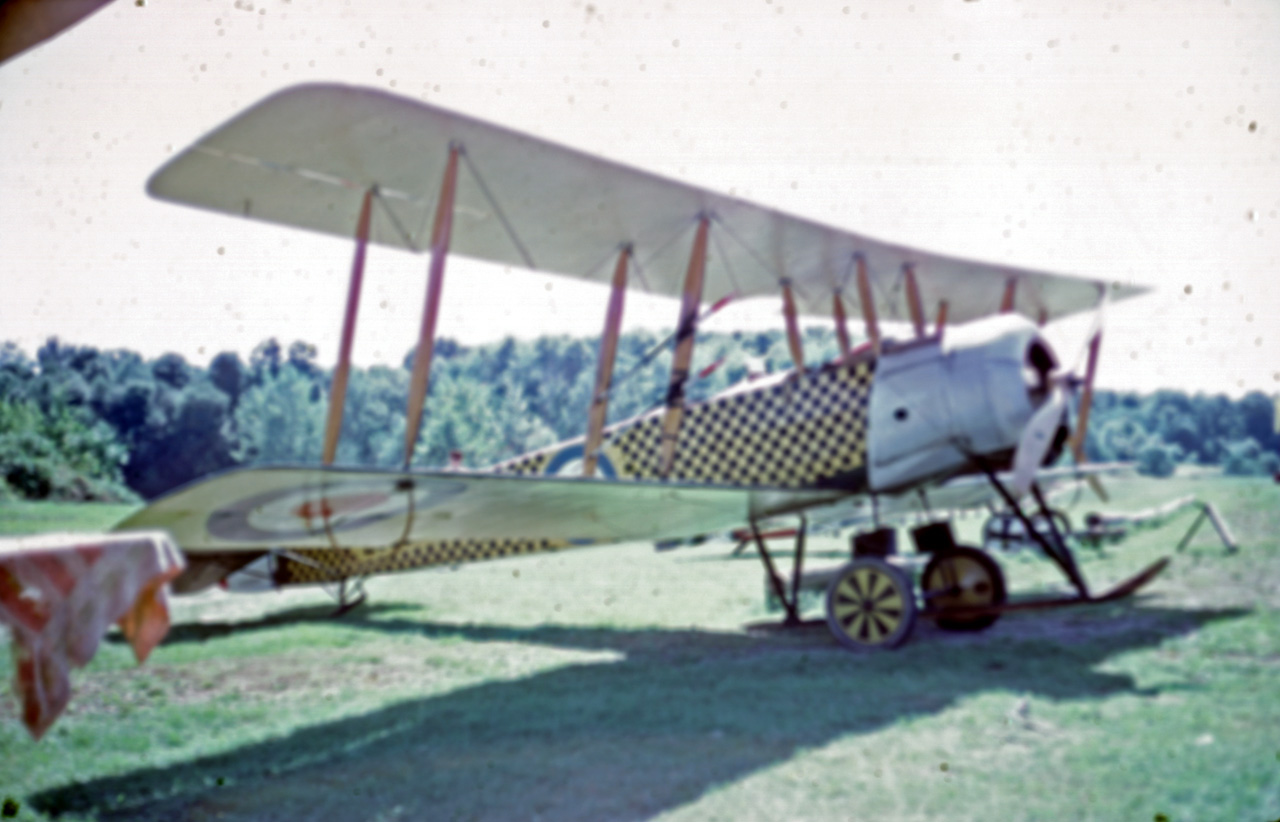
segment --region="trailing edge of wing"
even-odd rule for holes
[[[864,258],[881,318],[908,319],[903,266],[913,266],[924,305],[932,307],[946,299],[951,323],[974,319],[997,311],[1010,278],[1017,280],[1014,309],[1035,319],[1051,319],[1095,307],[1105,289],[1113,300],[1143,293],[1143,288],[966,260],[886,243],[662,177],[424,103],[373,89],[335,85],[300,85],[268,97],[199,140],[158,171],[148,183],[148,192],[161,199],[346,237],[353,234],[364,191],[375,186],[379,194],[371,240],[414,251],[424,250],[450,145],[461,145],[466,159],[456,195],[452,250],[469,257],[603,282],[610,276],[608,261],[627,243],[633,247],[644,285],[654,293],[679,296],[693,230],[700,216],[712,216],[714,242],[708,261],[704,299],[777,294],[781,281],[790,280],[802,313],[830,315],[834,290],[853,306],[859,301],[850,279],[856,254]]]

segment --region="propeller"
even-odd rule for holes
[[[1050,396],[1036,411],[1024,428],[1015,452],[1013,468],[1014,476],[1012,485],[1015,496],[1020,497],[1027,493],[1035,479],[1037,469],[1041,466],[1054,443],[1058,429],[1062,424],[1067,405],[1066,393],[1056,385]]]
[[[1013,489],[1020,497],[1029,491],[1037,471],[1055,447],[1062,447],[1059,431],[1064,423],[1069,394],[1079,392],[1075,426],[1068,440],[1076,465],[1081,466],[1086,463],[1085,442],[1102,337],[1102,308],[1101,304],[1091,334],[1082,355],[1087,354],[1083,379],[1075,375],[1081,356],[1077,356],[1076,368],[1066,373],[1050,373],[1054,367],[1051,361],[1047,363],[1032,349],[1029,365],[1040,374],[1040,390],[1048,391],[1048,397],[1031,417],[1023,431],[1015,451]],[[1109,497],[1098,476],[1086,475],[1086,481],[1102,501],[1109,501]]]

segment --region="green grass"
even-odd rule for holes
[[[98,531],[108,529],[139,506],[130,504],[42,502],[0,502],[0,535],[12,535],[62,531]]]
[[[786,634],[747,634],[740,626],[765,617],[762,575],[754,559],[729,559],[731,545],[719,542],[666,554],[631,545],[400,575],[370,581],[370,604],[336,621],[317,590],[237,596],[214,593],[174,601],[175,628],[145,667],[134,666],[128,648],[112,637],[85,671],[76,673],[72,705],[41,743],[31,743],[8,705],[0,710],[0,793],[21,801],[19,818],[108,819],[747,819],[1263,820],[1280,817],[1280,486],[1259,480],[1111,480],[1112,510],[1136,510],[1191,492],[1220,506],[1242,547],[1227,557],[1207,526],[1143,596],[1123,603],[1009,616],[983,635],[948,635],[921,621],[913,639],[895,653],[852,653],[839,649],[820,627]],[[1083,572],[1100,591],[1174,549],[1194,517],[1189,512],[1162,529],[1141,532],[1100,552],[1079,551]],[[108,525],[114,513],[0,507],[0,532],[41,520],[54,529]],[[1028,553],[1001,558],[1014,593],[1062,589],[1056,571]],[[838,562],[842,541],[813,539],[814,563]],[[982,522],[972,518],[957,527],[970,540]],[[1101,506],[1085,495],[1071,514]]]

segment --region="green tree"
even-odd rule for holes
[[[1144,475],[1163,478],[1173,475],[1176,469],[1179,452],[1178,448],[1167,443],[1156,435],[1151,435],[1139,449],[1137,455],[1137,472]]]
[[[237,439],[231,454],[237,462],[253,464],[312,463],[320,459],[326,407],[314,390],[315,385],[309,377],[292,368],[277,368],[273,377],[269,365],[256,376],[260,381],[241,395],[234,417]]]
[[[1222,450],[1224,454],[1223,465],[1224,474],[1236,476],[1260,476],[1273,475],[1280,470],[1280,455],[1265,449],[1252,437],[1246,437],[1238,440],[1222,443]]]
[[[44,410],[33,402],[0,400],[0,496],[19,496],[30,499],[94,500],[127,501],[135,498],[123,483],[121,468],[127,457],[127,452],[110,427],[95,418],[85,409],[57,403]]]

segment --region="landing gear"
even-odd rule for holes
[[[1037,538],[1028,533],[1019,516],[1011,511],[1007,511],[990,516],[983,525],[982,547],[987,550],[997,549],[1010,553],[1026,547],[1038,547]],[[1065,513],[1057,509],[1049,509],[1030,514],[1028,518],[1036,533],[1045,539],[1052,539],[1055,532],[1064,536],[1074,533],[1071,522]]]
[[[331,595],[337,600],[338,606],[333,613],[332,617],[340,617],[363,604],[367,598],[367,594],[364,588],[364,576],[354,578],[344,578],[339,581],[336,592],[330,590]]]
[[[1012,519],[1022,530],[1062,572],[1075,591],[1074,596],[1007,601],[1007,588],[1001,567],[982,549],[957,544],[948,521],[928,523],[911,530],[917,554],[929,556],[920,577],[920,600],[916,600],[911,560],[899,561],[895,556],[895,530],[883,527],[857,536],[854,541],[853,561],[837,569],[803,572],[806,527],[803,519],[796,535],[793,572],[788,580],[779,575],[757,524],[751,522],[751,535],[759,553],[773,597],[781,603],[787,614],[780,628],[821,624],[821,620],[803,620],[801,614],[801,591],[826,591],[826,624],[839,643],[852,649],[892,649],[907,640],[918,617],[934,620],[941,629],[953,631],[982,631],[992,626],[1003,614],[1114,601],[1131,595],[1160,574],[1169,562],[1165,558],[1099,596],[1091,594],[1066,540],[1069,524],[1048,506],[1038,486],[1029,488],[1038,510],[1028,513],[1001,483],[994,470],[988,469],[989,478],[1008,506]]]
[[[909,636],[915,624],[917,612],[911,579],[904,571],[879,558],[863,557],[854,560],[839,570],[828,585],[826,600],[827,623],[832,633],[841,644],[854,649],[896,648]]]
[[[1005,580],[999,565],[981,550],[965,546],[956,546],[933,555],[926,566],[921,579],[921,589],[926,608],[938,615],[934,618],[941,629],[956,631],[980,631],[990,627],[999,619],[999,612],[983,613],[979,609],[1002,606],[1007,598]],[[947,616],[947,612],[959,609],[979,611],[961,616]]]

